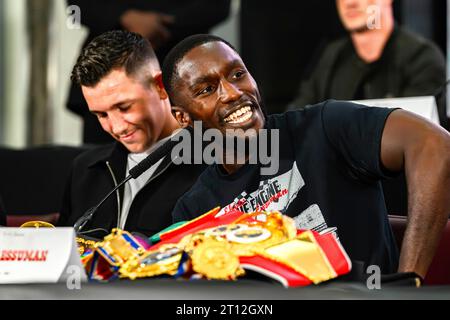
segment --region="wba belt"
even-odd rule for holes
[[[116,230],[102,242],[96,245],[95,254],[90,262],[92,278],[120,277],[133,279],[165,275],[178,277],[234,280],[245,274],[245,270],[251,270],[277,280],[287,287],[315,284],[332,279],[351,271],[351,262],[344,250],[333,234],[320,234],[313,231],[297,230],[292,219],[277,212],[258,212],[247,214],[234,210],[217,217],[220,208],[216,208],[194,220],[162,233],[156,237],[161,241],[145,251],[132,236],[125,232]],[[105,262],[111,267],[105,268]]]

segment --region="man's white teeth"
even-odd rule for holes
[[[253,113],[251,107],[247,106],[241,108],[234,112],[226,118],[225,117],[225,122],[233,124],[238,124],[246,121],[250,119],[251,118]]]

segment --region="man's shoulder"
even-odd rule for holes
[[[394,109],[383,107],[377,107],[363,104],[351,101],[330,99],[323,102],[322,105],[321,114],[324,119],[330,118],[330,114],[335,118],[342,118],[356,116],[360,114],[369,112],[373,111],[380,112],[378,111],[388,112]]]
[[[118,148],[116,143],[109,143],[111,144],[97,145],[90,145],[86,147],[86,151],[83,152],[74,159],[74,164],[79,165],[89,166],[107,159],[110,157],[114,150]]]
[[[349,36],[343,36],[329,42],[323,46],[321,48],[318,52],[320,58],[316,62],[312,73],[321,76],[325,74],[329,73],[329,69],[332,68],[336,61],[347,48],[352,48],[351,44],[351,40]]]
[[[351,40],[349,36],[343,36],[331,41],[327,44],[326,44],[321,53],[319,62],[316,68],[323,67],[329,67],[329,64],[333,64],[336,59],[338,59],[340,53],[346,48],[352,48],[351,44]]]
[[[325,105],[331,104],[334,105],[339,101],[330,100],[326,100],[315,104],[307,105],[300,109],[295,109],[287,111],[283,113],[269,115],[267,118],[267,122],[266,127],[269,129],[281,129],[284,127],[294,124],[298,121],[305,120],[310,121],[319,116],[320,116],[321,112]]]
[[[401,42],[403,44],[411,47],[412,46],[430,45],[432,42],[426,39],[420,35],[402,27],[397,27],[397,41]]]
[[[269,116],[268,121],[268,128],[287,128],[303,126],[311,127],[315,122],[320,126],[326,126],[337,121],[353,121],[352,119],[364,117],[364,114],[380,113],[388,113],[390,109],[388,108],[380,108],[359,104],[349,101],[329,99],[313,105],[309,105],[304,108],[305,109],[288,111],[280,115]]]
[[[331,41],[326,45],[324,52],[330,51],[334,51],[338,50],[346,45],[352,44],[351,43],[351,38],[347,35],[345,35]]]
[[[401,49],[399,51],[402,61],[405,56],[416,56],[418,52],[423,53],[428,52],[429,54],[438,55],[443,57],[442,53],[435,43],[413,32],[401,27],[398,27],[397,31],[396,42],[396,46]]]
[[[367,108],[368,106],[355,103],[351,101],[341,100],[328,99],[318,103],[305,106],[303,109],[298,109],[290,110],[280,114],[275,114],[268,116],[267,121],[267,127],[269,128],[278,127],[286,123],[282,123],[290,120],[304,118],[310,120],[316,117],[322,116],[323,112],[327,110],[333,109],[337,114],[345,109],[352,110],[356,109]]]

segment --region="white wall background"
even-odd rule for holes
[[[51,103],[53,110],[52,114],[53,120],[53,143],[67,145],[77,145],[81,144],[82,138],[82,125],[81,120],[78,116],[67,110],[65,106],[68,96],[70,85],[70,76],[72,68],[75,62],[87,33],[86,28],[76,29],[72,29],[67,26],[66,1],[54,0],[54,11],[52,24],[50,28],[50,34],[52,38],[49,59],[49,88],[52,93],[51,98]]]
[[[21,148],[26,147],[26,120],[29,74],[29,61],[26,31],[26,0],[9,0],[5,2],[5,58],[6,62],[5,75],[5,145],[9,147]],[[49,74],[50,104],[52,111],[49,115],[52,119],[53,137],[51,143],[59,144],[76,145],[81,142],[81,122],[77,117],[65,109],[65,104],[70,83],[70,71],[79,51],[79,49],[86,34],[86,30],[69,30],[66,25],[66,1],[54,0],[53,13],[53,19],[50,34],[52,38],[49,59]]]
[[[229,42],[239,51],[240,49],[239,28],[240,0],[232,0],[231,5],[230,14],[227,20],[218,25],[210,31],[215,35],[223,38]]]
[[[28,62],[25,17],[25,0],[4,1],[5,17],[5,73],[4,77],[5,85],[5,94],[4,127],[5,145],[12,147],[21,147],[25,146],[26,138],[26,120],[25,116],[27,99],[26,101],[29,75],[28,69]]]

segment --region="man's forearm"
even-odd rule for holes
[[[418,144],[405,153],[405,168],[408,184],[408,223],[402,244],[399,268],[399,272],[417,272],[421,277],[425,276],[438,245],[444,227],[447,222],[450,211],[450,136],[442,132],[442,135],[433,136]]]

